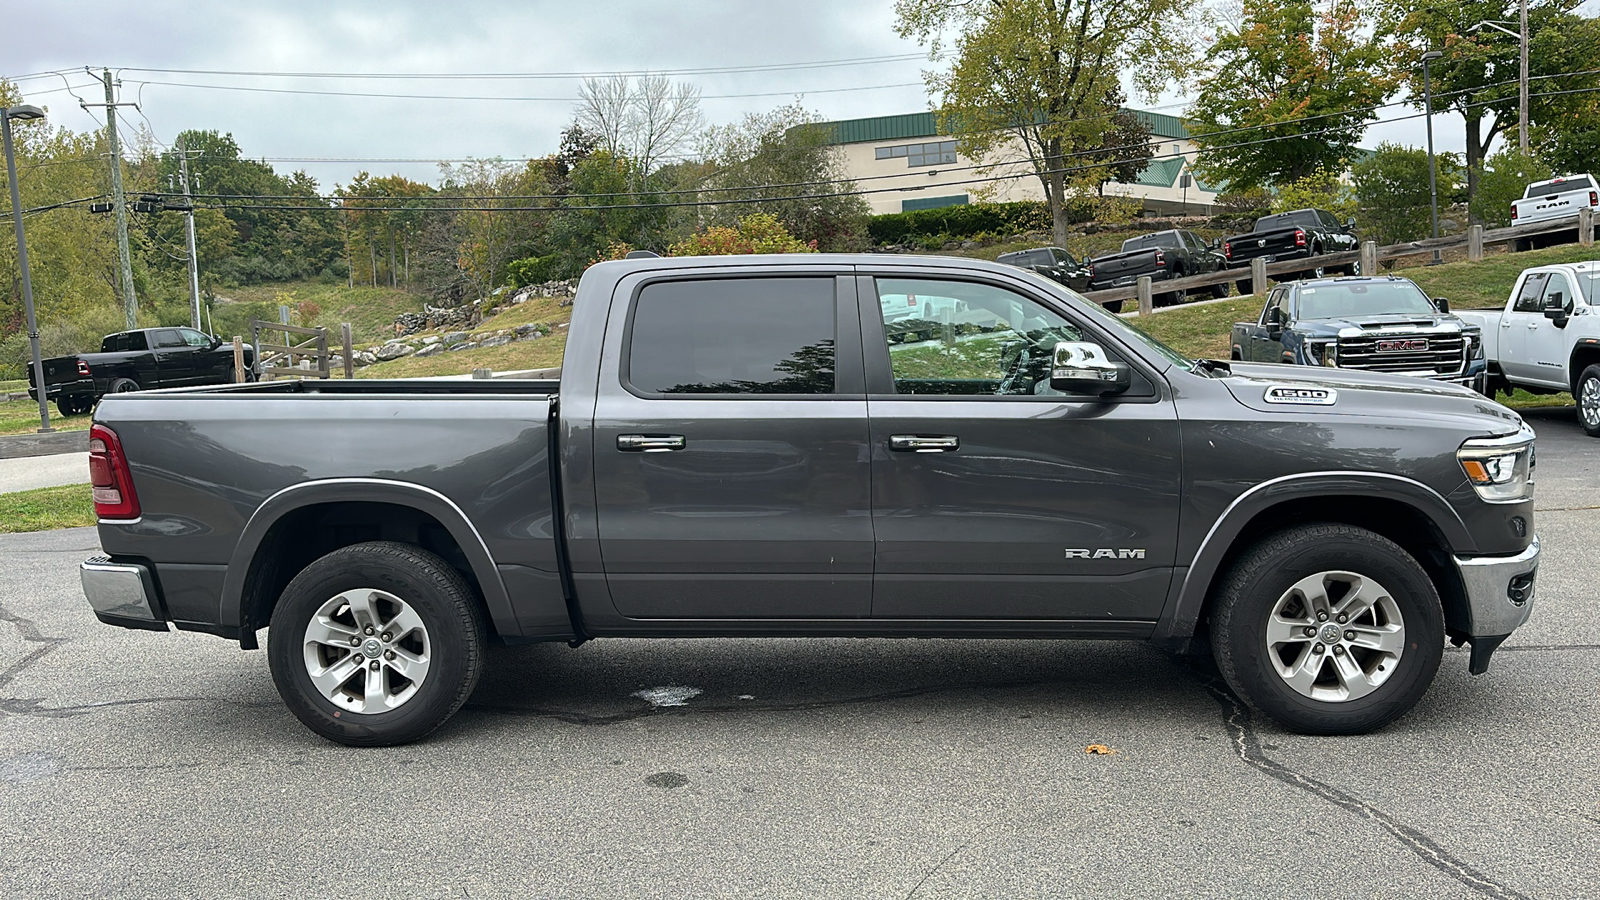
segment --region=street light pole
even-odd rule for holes
[[[1529,36],[1527,0],[1520,0],[1520,64],[1519,87],[1519,143],[1521,153],[1526,157],[1529,152]]]
[[[20,105],[15,107],[0,108],[0,127],[3,131],[3,145],[10,195],[13,223],[18,250],[18,257],[26,320],[29,335],[34,383],[40,410],[41,433],[51,432],[39,340],[25,239],[21,201],[15,163],[11,119],[25,121],[43,118],[44,112],[38,106]]]
[[[1443,56],[1441,51],[1428,51],[1421,56],[1424,77],[1425,113],[1428,153],[1431,223],[1432,238],[1439,238],[1439,221],[1437,203],[1436,165],[1433,138],[1431,92],[1430,62]],[[1431,265],[1438,265],[1442,263],[1440,251],[1437,246],[1433,250]]]

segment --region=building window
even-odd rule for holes
[[[875,148],[875,158],[879,160],[901,158],[907,158],[908,167],[919,167],[943,164],[952,164],[956,162],[956,140]]]

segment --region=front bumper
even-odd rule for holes
[[[1541,545],[1536,535],[1527,548],[1512,557],[1453,557],[1467,597],[1470,616],[1469,635],[1473,648],[1470,668],[1474,675],[1487,671],[1489,658],[1495,648],[1530,616],[1535,595],[1534,585]]]
[[[104,623],[123,627],[165,631],[167,627],[150,569],[144,565],[115,563],[106,556],[85,559],[80,566],[80,576],[84,593],[97,618]]]

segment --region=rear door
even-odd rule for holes
[[[606,579],[617,613],[632,619],[829,619],[863,617],[870,611],[872,556],[867,429],[854,279],[841,273],[795,277],[778,269],[767,275],[718,276],[668,273],[626,277],[618,287],[603,352],[593,434],[598,535]]]
[[[966,311],[935,342],[891,343],[878,320],[863,317],[871,429],[872,519],[877,548],[873,618],[1067,620],[1119,634],[1159,615],[1170,582],[1180,501],[1177,419],[1166,385],[1145,365],[1137,364],[1134,388],[1115,400],[1061,395],[1047,384],[1051,353],[1058,340],[1094,340],[1113,357],[1132,361],[1123,348],[1021,285],[887,275],[862,279],[863,313],[876,314],[873,294],[913,293],[958,299]]]

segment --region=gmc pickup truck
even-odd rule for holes
[[[582,641],[606,637],[823,636],[1138,639],[1181,653],[1209,648],[1233,690],[1288,728],[1311,733],[1366,733],[1404,714],[1428,689],[1448,639],[1472,644],[1470,671],[1486,672],[1492,651],[1531,614],[1539,553],[1532,506],[1533,433],[1515,413],[1460,387],[1378,374],[1188,360],[1059,284],[1021,269],[961,258],[801,255],[603,261],[583,274],[558,381],[292,381],[108,395],[91,430],[90,468],[103,554],[82,563],[83,591],[101,622],[133,628],[211,632],[252,650],[265,626],[270,672],[289,709],[316,734],[350,745],[386,745],[419,739],[447,720],[473,692],[488,642]],[[951,320],[940,341],[890,342],[883,297],[932,298]]]
[[[1229,268],[1248,268],[1252,259],[1263,258],[1268,262],[1307,258],[1359,249],[1359,241],[1353,231],[1354,219],[1342,224],[1328,211],[1314,209],[1303,209],[1259,217],[1251,232],[1226,238],[1223,242],[1223,251]],[[1248,277],[1237,281],[1240,296],[1247,295],[1264,286],[1255,286]],[[1329,273],[1325,267],[1317,266],[1306,271],[1304,277],[1320,278]],[[1350,275],[1360,275],[1360,264],[1356,262],[1342,267],[1338,272]]]
[[[1096,291],[1134,284],[1140,276],[1149,276],[1155,283],[1193,275],[1207,274],[1225,267],[1226,259],[1216,251],[1217,243],[1208,244],[1192,232],[1180,228],[1130,238],[1124,241],[1120,253],[1098,256],[1089,261],[1087,290]],[[1182,303],[1188,298],[1185,290],[1160,292],[1152,299],[1160,306]],[[1214,298],[1226,297],[1229,289],[1225,282],[1208,288]]]
[[[47,399],[54,401],[63,415],[87,413],[103,394],[182,386],[225,384],[233,382],[234,361],[232,349],[223,347],[220,340],[189,328],[171,327],[136,330],[104,336],[100,352],[52,358],[42,361]],[[37,390],[32,369],[28,368],[29,394],[37,401]],[[253,363],[254,348],[245,348],[247,368]]]
[[[1463,319],[1480,327],[1485,341],[1490,392],[1522,389],[1535,394],[1573,393],[1581,425],[1589,436],[1600,437],[1600,261],[1532,267],[1520,273],[1503,311],[1460,311]]]
[[[1415,376],[1456,383],[1486,394],[1486,364],[1481,329],[1451,314],[1445,298],[1431,298],[1409,279],[1390,276],[1342,278],[1279,284],[1270,291],[1257,321],[1233,325],[1230,356],[1235,360],[1367,370]]]

